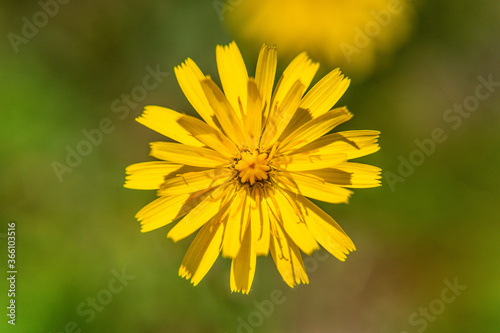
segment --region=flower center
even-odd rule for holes
[[[248,152],[244,152],[241,154],[241,158],[237,163],[235,167],[236,170],[239,171],[238,175],[242,183],[250,182],[250,185],[254,185],[256,181],[268,180],[268,172],[270,168],[267,164],[267,154],[265,153],[261,154],[254,150],[253,153]]]

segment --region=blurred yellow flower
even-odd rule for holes
[[[228,26],[241,42],[250,43],[252,47],[257,47],[264,40],[278,46],[281,55],[290,57],[306,49],[311,56],[333,67],[339,66],[350,75],[359,79],[369,74],[382,59],[381,55],[389,53],[398,46],[408,37],[413,11],[409,2],[402,0],[359,0],[355,1],[321,0],[312,1],[298,0],[281,1],[277,0],[243,0],[239,1],[227,1],[224,5],[215,8],[221,18],[228,22]]]
[[[346,161],[378,151],[378,132],[367,130],[341,132],[325,135],[336,126],[353,117],[345,107],[331,109],[347,89],[350,81],[336,68],[322,79],[303,97],[318,68],[318,63],[311,61],[305,53],[299,54],[287,67],[273,91],[278,51],[273,46],[262,45],[257,64],[255,78],[249,77],[240,52],[234,42],[226,46],[217,46],[216,55],[219,74],[224,92],[189,59],[175,69],[177,80],[188,100],[204,121],[163,107],[149,105],[136,121],[178,142],[151,142],[151,155],[161,160],[134,164],[128,167],[125,187],[136,189],[157,189],[159,198],[141,209],[136,216],[145,232],[164,226],[183,217],[168,233],[169,238],[178,241],[200,229],[182,261],[179,274],[197,285],[213,265],[219,254],[232,260],[230,279],[231,290],[246,293],[250,291],[256,267],[256,257],[271,254],[282,277],[289,286],[308,282],[300,251],[310,254],[321,245],[333,255],[343,261],[349,252],[355,250],[354,244],[334,220],[304,196],[331,203],[346,203],[352,192],[348,189],[380,186],[380,168]]]

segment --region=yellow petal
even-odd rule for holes
[[[177,124],[177,120],[183,117],[183,115],[170,109],[157,106],[146,106],[141,116],[135,119],[140,123],[154,130],[159,133],[183,144],[200,147],[204,145],[203,144],[191,136],[193,135]]]
[[[308,173],[297,173],[299,172],[292,173],[284,172],[279,174],[275,174],[275,179],[277,182],[278,186],[289,191],[308,197],[322,201],[332,203],[347,203],[352,192],[349,190],[337,185],[324,182],[323,180]]]
[[[300,252],[297,247],[289,238],[285,233],[279,223],[272,223],[274,231],[271,238],[270,249],[273,259],[278,270],[286,283],[291,287],[301,283],[308,284],[309,280],[304,266]]]
[[[284,194],[286,193],[278,190],[275,194],[268,192],[274,205],[270,205],[271,210],[275,216],[278,223],[282,225],[286,233],[297,246],[305,253],[310,255],[315,250],[320,249],[314,238],[308,229],[304,221],[300,211],[298,211],[292,207],[292,201]]]
[[[193,193],[201,190],[208,189],[218,186],[228,181],[233,174],[231,170],[224,168],[219,168],[217,169],[212,169],[196,172],[189,172],[174,176],[170,178],[166,178],[158,191],[158,196],[170,196],[188,193]]]
[[[346,161],[346,155],[339,153],[337,154],[324,155],[316,154],[297,154],[276,158],[272,160],[272,164],[276,167],[283,170],[290,171],[300,171],[321,169],[334,166],[341,162]]]
[[[227,158],[232,158],[240,153],[236,145],[217,129],[210,126],[198,119],[193,117],[186,116],[178,120],[178,124],[183,128],[184,128],[194,137],[209,147],[222,154]]]
[[[222,166],[230,162],[225,157],[214,150],[210,149],[190,146],[177,143],[159,141],[150,143],[151,149],[151,156],[155,157],[159,159],[176,163],[201,167],[212,168]]]
[[[156,158],[181,164],[202,167],[216,167],[228,164],[229,162],[223,155],[211,149],[184,145],[176,143],[166,142],[150,142],[151,150],[150,155]]]
[[[141,232],[147,232],[159,228],[168,224],[187,213],[195,205],[187,204],[190,194],[184,194],[182,195],[165,197],[161,197],[155,200],[144,207],[136,214],[136,218],[141,222]]]
[[[299,195],[295,197],[298,203],[303,209],[306,223],[310,231],[316,239],[327,251],[340,260],[344,261],[348,253],[355,250],[355,246],[351,240],[337,223],[327,214],[325,212],[310,201]]]
[[[240,146],[245,144],[245,139],[242,124],[239,118],[235,116],[236,114],[233,108],[217,85],[210,79],[204,79],[201,83],[206,96],[213,111],[222,127],[224,133],[236,144]],[[245,82],[246,85],[247,80]]]
[[[277,141],[282,142],[300,127],[307,123],[313,119],[311,114],[310,114],[309,110],[304,109],[299,107],[294,113],[292,118],[287,125],[287,126]]]
[[[228,198],[229,198],[233,187],[221,186],[214,190],[208,195],[180,221],[171,229],[167,236],[169,238],[176,242],[190,235],[214,217],[215,222],[221,218],[225,211],[229,206]]]
[[[280,105],[276,105],[277,109],[269,119],[265,128],[261,141],[261,145],[265,151],[273,145],[283,132],[292,118],[296,111],[300,102],[302,94],[303,94],[305,87],[298,79],[290,89]]]
[[[272,93],[276,71],[277,63],[277,51],[275,46],[271,46],[264,44],[261,49],[259,55],[255,75],[255,80],[261,96],[267,110],[263,114],[267,115],[269,111]]]
[[[345,108],[336,108],[312,120],[298,128],[292,133],[280,144],[279,149],[282,152],[296,150],[313,141],[325,134],[336,126],[350,119],[353,115]]]
[[[277,84],[270,108],[270,117],[276,109],[276,105],[280,105],[287,94],[298,79],[304,86],[305,91],[310,84],[316,72],[319,67],[319,63],[312,62],[305,52],[303,52],[296,57],[288,66],[283,73],[278,83]]]
[[[346,154],[347,159],[353,159],[373,153],[380,149],[377,140],[380,134],[378,131],[366,130],[354,130],[350,131],[344,131],[326,135],[310,143],[293,152],[296,153],[323,154],[329,154],[342,153]]]
[[[164,181],[165,176],[176,172],[181,169],[184,165],[160,161],[152,161],[150,162],[144,162],[133,164],[127,167],[126,170],[127,175],[124,187],[134,189],[142,189],[146,190],[157,189]]]
[[[230,279],[231,292],[241,292],[245,294],[249,293],[254,278],[256,265],[256,255],[254,242],[252,240],[252,233],[251,231],[252,225],[249,226],[245,233],[238,255],[232,259]]]
[[[200,81],[206,78],[194,62],[189,57],[184,63],[174,68],[174,71],[180,86],[184,94],[190,103],[198,113],[204,119],[206,123],[215,128],[218,127],[214,120],[214,114],[212,109],[209,104],[201,86]]]
[[[326,182],[350,188],[368,188],[380,186],[381,184],[380,180],[381,178],[380,174],[381,170],[377,167],[369,165],[349,162],[343,162],[338,164],[333,168],[308,171],[308,173],[322,179]]]
[[[235,194],[235,198],[231,205],[223,242],[222,256],[226,257],[235,258],[238,254],[246,231],[250,220],[250,199],[248,198],[247,189],[243,187]]]
[[[269,208],[265,197],[263,192],[260,188],[256,187],[253,191],[251,209],[251,217],[252,231],[253,235],[252,238],[255,244],[255,250],[258,255],[267,255],[269,251],[270,235]]]
[[[245,122],[245,129],[248,137],[247,141],[250,149],[254,149],[256,147],[261,136],[262,127],[262,123],[263,107],[261,95],[257,86],[257,84],[254,79],[249,79],[247,87],[248,91],[248,97],[247,112]]]
[[[350,80],[342,75],[341,74],[339,69],[335,69],[323,78],[316,84],[310,90],[304,97],[300,104],[300,108],[308,109],[314,119],[330,110],[345,92],[349,86]]]
[[[205,224],[197,234],[185,255],[179,270],[179,275],[187,279],[191,279],[191,283],[195,286],[198,284],[211,268],[216,260],[220,252],[224,227],[222,223],[213,222]]]
[[[227,99],[237,113],[240,114],[240,109],[243,108],[242,112],[246,115],[247,97],[247,88],[248,74],[241,54],[235,42],[234,41],[226,46],[218,45],[216,49],[216,58],[219,75],[224,92]]]

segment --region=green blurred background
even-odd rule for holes
[[[18,45],[17,54],[7,36],[11,32],[20,35],[24,17],[30,18],[42,8],[37,2],[2,1],[0,12],[1,48],[0,129],[2,165],[1,189],[0,266],[7,276],[7,222],[17,222],[17,260],[16,327],[7,324],[7,279],[0,279],[1,332],[421,332],[500,332],[499,233],[500,205],[500,90],[499,86],[455,129],[442,118],[448,109],[474,95],[481,76],[500,82],[500,6],[497,0],[427,2],[418,6],[411,39],[367,79],[353,83],[339,103],[347,105],[356,117],[339,129],[380,129],[382,150],[360,160],[383,168],[383,187],[356,191],[349,205],[322,205],[352,238],[358,249],[345,263],[321,256],[307,261],[311,285],[290,289],[282,280],[270,257],[259,258],[252,292],[248,296],[229,293],[229,260],[220,258],[197,288],[176,274],[192,238],[175,244],[165,237],[168,227],[141,235],[134,213],[156,197],[154,192],[123,189],[124,168],[131,163],[150,160],[148,142],[163,138],[133,120],[147,104],[161,105],[189,113],[193,112],[177,84],[172,68],[191,56],[205,73],[217,78],[215,46],[233,41],[234,35],[220,18],[212,1],[72,1],[60,5],[57,13],[33,37]],[[85,137],[82,131],[96,129],[104,118],[110,119],[112,128],[72,170],[57,178],[52,162],[65,163],[68,146],[74,150]],[[435,128],[442,128],[447,138],[401,183],[387,177],[398,174],[401,155],[405,160],[418,148],[415,141],[428,139]],[[142,84],[148,68],[170,73],[140,101],[117,111],[111,104]],[[442,294],[447,286],[446,280],[467,286],[451,303],[442,302]],[[252,74],[258,51],[237,41]],[[93,310],[89,302],[95,297],[102,303]],[[428,319],[418,311],[431,306]],[[279,295],[279,304],[269,303],[273,294]],[[115,275],[127,275],[123,283],[116,282]],[[289,58],[279,64],[281,71]]]

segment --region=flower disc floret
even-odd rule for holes
[[[248,152],[243,152],[241,155],[241,159],[236,163],[235,168],[238,172],[238,176],[243,184],[244,183],[249,182],[252,187],[256,182],[266,180],[269,178],[268,175],[270,168],[267,164],[267,159],[268,155],[265,153],[259,153],[256,149],[252,153]]]

